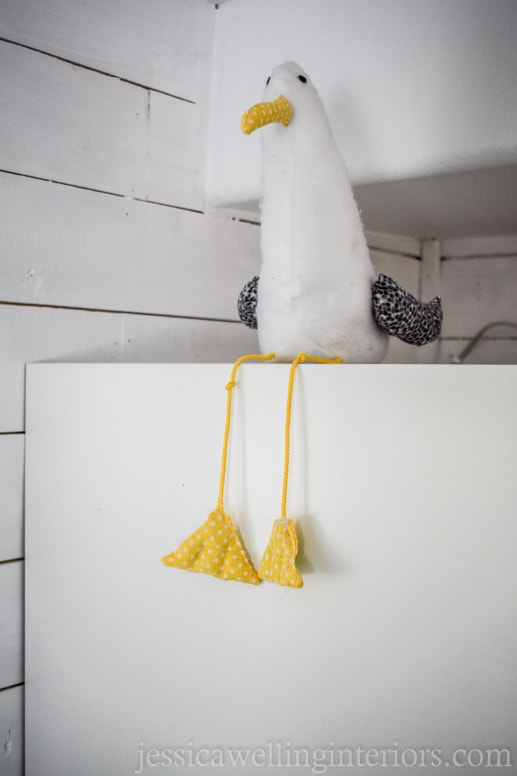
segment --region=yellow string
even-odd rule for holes
[[[295,372],[298,364],[307,361],[328,364],[336,364],[343,363],[341,358],[330,359],[308,356],[301,352],[292,363],[290,371],[288,387],[285,428],[285,442],[284,467],[281,513],[281,519],[286,521],[286,509],[289,471],[290,445],[290,432],[293,388]]]
[[[266,361],[275,358],[275,353],[266,355],[254,354],[250,354],[240,357],[233,366],[229,381],[226,386],[227,395],[226,418],[223,445],[221,469],[217,507],[221,512],[224,512],[224,491],[226,478],[227,458],[231,419],[232,397],[232,393],[233,389],[236,385],[235,378],[236,373],[239,367],[244,361],[253,359]]]

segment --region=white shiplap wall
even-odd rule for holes
[[[444,240],[441,245],[441,277],[440,284],[444,307],[444,321],[440,351],[440,360],[448,364],[452,357],[460,354],[484,327],[496,322],[506,321],[517,325],[517,235],[502,236],[453,239]],[[517,328],[501,325],[490,328],[469,353],[464,363],[517,364]]]
[[[19,776],[23,773],[23,625],[22,621],[23,533],[24,369],[28,361],[230,361],[257,348],[255,334],[236,322],[235,299],[241,287],[259,268],[259,227],[225,213],[205,212],[201,186],[215,7],[204,0],[154,0],[152,15],[145,0],[89,0],[55,0],[51,5],[23,0],[4,0],[0,5],[0,97],[3,111],[0,133],[0,364],[2,383],[0,402],[0,774]],[[435,240],[422,247],[416,239],[368,233],[375,267],[393,276],[413,293],[436,292],[440,252]],[[423,352],[392,340],[387,361],[412,361],[436,359],[436,352]],[[429,270],[424,278],[420,270],[424,264]]]
[[[227,216],[205,213],[201,182],[215,8],[204,0],[154,0],[151,14],[146,0],[91,1],[67,0],[36,4],[28,0],[4,0],[0,5],[0,101],[2,105],[0,132],[0,377],[0,774],[16,776],[23,774],[23,553],[24,366],[34,360],[105,361],[229,361],[257,347],[254,334],[236,322],[235,299],[241,287],[256,269],[258,258],[258,229]]]

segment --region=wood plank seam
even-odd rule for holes
[[[454,261],[473,261],[477,260],[514,259],[517,261],[517,256],[513,250],[511,253],[497,253],[489,254],[485,253],[473,254],[469,256],[442,256],[442,260],[449,264]]]
[[[483,342],[490,342],[488,341],[496,342],[517,341],[517,336],[508,335],[504,336],[483,336]],[[441,337],[441,340],[446,341],[463,342],[469,342],[474,338],[471,336],[455,336],[451,335],[447,336]]]
[[[29,173],[14,171],[6,169],[0,169],[0,173],[43,182],[79,189],[109,196],[113,196],[121,198],[127,198],[124,194],[119,193],[86,186],[74,183],[62,181],[35,175]]]
[[[14,684],[5,686],[4,687],[0,687],[0,693],[6,691],[11,690],[18,687],[23,687],[25,684],[25,682],[19,682]]]
[[[178,210],[196,213],[201,215],[205,215],[205,211],[193,208],[148,199],[148,198],[130,197],[120,193],[82,185],[34,175],[0,168],[0,173],[39,181],[67,187],[120,198],[144,203],[154,205],[172,208]]]
[[[0,42],[6,43],[12,45],[34,52],[79,68],[105,76],[142,89],[195,105],[196,102],[187,98],[176,95],[163,90],[122,77],[97,68],[92,67],[62,56],[50,53],[42,49],[22,43],[0,36]]]
[[[505,235],[496,235],[484,237],[459,238],[445,239],[443,242],[443,258],[448,261],[456,259],[486,257],[513,256],[517,254],[517,234],[507,234]]]
[[[234,324],[242,325],[240,321],[236,319],[181,315],[147,312],[139,312],[130,310],[118,309],[108,309],[67,305],[28,303],[22,302],[4,301],[0,299],[0,306],[6,306],[28,308],[36,308],[85,312],[99,313],[115,315],[124,315],[145,317],[199,321]],[[4,432],[9,434],[16,433],[25,433],[23,432]]]
[[[176,205],[169,203],[153,200],[148,198],[132,197],[131,198],[125,197],[136,201],[159,206],[167,207],[179,210],[196,213],[203,215],[205,215],[205,211],[194,208],[192,208]]]
[[[391,258],[400,258],[405,259],[419,263],[421,262],[421,257],[408,254],[404,253],[399,253],[395,251],[384,250],[376,247],[369,245],[367,240],[367,246],[370,252],[372,260],[374,256],[378,256],[382,255],[388,259]]]

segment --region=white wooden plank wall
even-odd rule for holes
[[[517,325],[517,235],[455,239],[442,241],[441,282],[444,310],[444,321],[440,360],[445,363],[450,363],[451,359],[461,354],[484,327],[494,322],[505,321]],[[517,364],[517,328],[502,325],[490,328],[478,343],[473,346],[464,363]]]

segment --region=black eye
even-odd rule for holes
[[[307,82],[307,78],[303,75],[299,75],[298,78],[302,83],[306,83]]]
[[[266,81],[266,85],[269,85],[271,79],[269,76]]]

